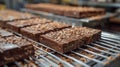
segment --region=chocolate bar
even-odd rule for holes
[[[24,19],[34,18],[37,17],[31,14],[18,12],[13,10],[9,10],[5,9],[7,10],[1,10],[0,13],[0,26],[2,27],[6,27],[6,23],[10,21],[12,21]]]
[[[6,64],[12,62],[26,58],[28,58],[30,56],[34,56],[34,48],[32,44],[32,43],[21,37],[15,36],[11,36],[9,37],[1,37],[0,40],[0,65]]]
[[[92,42],[97,40],[100,39],[101,33],[101,31],[99,30],[89,28],[85,27],[72,27],[74,28],[69,28],[57,31],[44,34],[39,37],[39,41],[49,47],[59,52],[64,53],[68,52],[72,50],[76,49],[84,44],[88,44],[92,43]]]
[[[20,33],[20,29],[26,27],[39,24],[43,24],[53,22],[50,20],[48,20],[44,18],[31,18],[33,19],[20,20],[12,22],[8,22],[7,24],[7,28],[19,33]]]
[[[23,28],[21,30],[21,34],[34,40],[38,41],[39,36],[42,34],[44,34],[52,31],[61,30],[62,29],[71,27],[71,26],[63,23],[53,22],[51,23],[42,24],[34,25],[29,27]]]
[[[105,10],[101,8],[86,7],[82,7],[68,6],[61,5],[51,4],[39,3],[41,4],[28,4],[27,3],[26,8],[39,11],[42,11],[55,14],[65,16],[76,18],[86,18],[94,16],[103,15],[105,14]]]

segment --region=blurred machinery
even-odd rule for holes
[[[23,0],[4,0],[5,3],[7,8],[18,10],[19,10],[19,9],[24,7],[25,1]]]
[[[6,4],[8,8],[17,9],[19,9],[23,7],[25,3],[38,3],[42,2],[47,3],[51,3],[64,4],[76,5],[85,6],[99,7],[106,8],[107,11],[112,12],[116,11],[116,9],[120,7],[119,2],[118,4],[119,0],[0,0],[0,2],[5,2],[5,4]]]

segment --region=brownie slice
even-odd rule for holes
[[[64,16],[72,17],[77,18],[81,18],[81,15],[79,15],[83,13],[82,12],[84,13],[83,9],[77,9],[77,7],[69,7],[65,9],[64,12]]]
[[[105,10],[103,8],[99,8],[87,7],[80,7],[70,6],[58,5],[54,4],[50,4],[46,3],[48,4],[44,3],[41,3],[37,4],[28,4],[25,6],[26,8],[34,10],[47,12],[55,14],[60,15],[71,17],[76,18],[85,18],[99,15],[104,15],[105,14]]]
[[[37,16],[27,13],[24,13],[12,10],[1,10],[0,13],[0,21],[11,21],[19,19],[24,19],[33,18]]]
[[[6,37],[2,38],[2,41],[0,37],[0,42],[3,42],[1,43],[0,44],[0,65],[2,65],[8,63],[13,62],[17,60],[22,60],[20,59],[28,58],[30,56],[34,56],[34,48],[32,44],[30,42],[23,38],[16,36],[9,36],[11,37]]]
[[[99,8],[99,9],[88,7],[90,8],[86,7],[68,7],[70,8],[66,8],[64,12],[64,16],[72,17],[77,18],[85,18],[99,15],[103,15],[106,14],[102,12],[106,12],[104,10],[102,11],[103,10]]]
[[[39,39],[40,42],[53,49],[54,49],[59,52],[64,53],[68,52],[77,48],[83,45],[84,43],[84,36],[81,35],[81,32],[77,31],[76,31],[72,28],[68,28],[70,29],[64,29],[59,31],[47,33],[43,35],[40,36]]]
[[[89,44],[95,41],[100,39],[101,37],[101,30],[89,28],[87,27],[75,27],[74,29],[77,31],[81,32],[82,34],[85,38],[85,43],[84,41],[85,44]]]
[[[96,40],[100,38],[100,32],[102,31],[98,30],[84,27],[72,27],[74,28],[69,28],[58,31],[48,33],[44,34],[39,37],[39,41],[49,47],[53,49],[54,49],[59,52],[64,53],[68,52],[81,46],[84,44],[88,44],[92,42],[96,39]]]
[[[2,27],[6,27],[6,22],[17,20],[26,19],[33,18],[37,17],[33,15],[32,14],[19,12],[12,10],[1,10],[0,13],[0,26]]]
[[[7,28],[19,33],[20,33],[20,29],[26,27],[38,24],[43,24],[53,22],[50,20],[48,20],[44,18],[43,19],[41,18],[31,18],[33,19],[20,20],[12,22],[8,22],[7,24]]]
[[[51,23],[42,24],[34,25],[29,27],[23,28],[21,30],[21,34],[34,40],[38,41],[39,36],[42,34],[44,34],[52,31],[61,30],[62,29],[71,27],[71,26],[64,23],[53,22]]]
[[[87,27],[73,27],[72,30],[73,28],[74,32],[79,31],[77,32],[81,33],[82,37],[83,35],[85,40],[84,43],[85,44],[89,44],[95,41],[100,39],[101,37],[101,30],[89,28]]]

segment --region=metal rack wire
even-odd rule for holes
[[[29,66],[32,65],[35,67],[110,67],[114,66],[115,67],[119,67],[120,63],[119,65],[120,60],[119,62],[120,56],[120,36],[115,35],[108,33],[103,32],[102,35],[101,39],[88,45],[84,45],[83,47],[79,47],[79,48],[70,52],[66,54],[62,54],[57,52],[50,48],[40,43],[36,42],[35,43],[37,44],[33,46],[36,48],[35,55],[35,57],[29,57],[29,59],[25,59],[21,61],[17,61],[11,64],[17,66],[17,67],[21,67],[23,63],[23,67],[25,65]],[[6,65],[3,66],[5,67],[9,67],[10,64],[6,64]],[[20,34],[15,33],[18,35]],[[29,39],[29,40],[33,41],[30,39]],[[21,62],[22,64],[19,63]]]

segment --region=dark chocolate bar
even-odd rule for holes
[[[47,12],[55,14],[60,15],[71,17],[76,18],[86,18],[94,16],[103,15],[105,14],[105,10],[101,8],[86,7],[82,7],[68,6],[61,5],[51,4],[39,3],[41,4],[28,4],[27,3],[26,8],[34,10]]]
[[[62,53],[65,53],[75,49],[83,45],[84,44],[88,44],[92,43],[92,42],[97,40],[100,39],[101,33],[101,31],[99,30],[89,28],[83,27],[72,27],[74,28],[69,28],[57,31],[44,34],[39,37],[39,41],[49,47],[50,47],[55,50]]]
[[[39,35],[47,33],[52,31],[61,30],[62,29],[71,27],[71,26],[63,23],[53,22],[52,23],[42,24],[34,25],[29,27],[23,28],[21,30],[21,34],[34,40],[38,41]]]
[[[7,37],[1,37],[0,40],[0,65],[1,65],[12,62],[26,58],[28,58],[30,56],[34,56],[34,48],[32,44],[32,43],[25,39],[21,37],[15,36],[11,36]]]
[[[31,15],[33,14],[19,12],[13,10],[9,10],[5,9],[7,10],[0,10],[0,26],[2,27],[6,27],[6,23],[12,21],[26,19],[35,18],[37,16]]]
[[[19,33],[20,33],[20,29],[26,27],[39,24],[43,24],[53,22],[50,20],[48,20],[44,18],[31,18],[33,19],[20,20],[12,22],[8,22],[7,24],[7,28]]]

